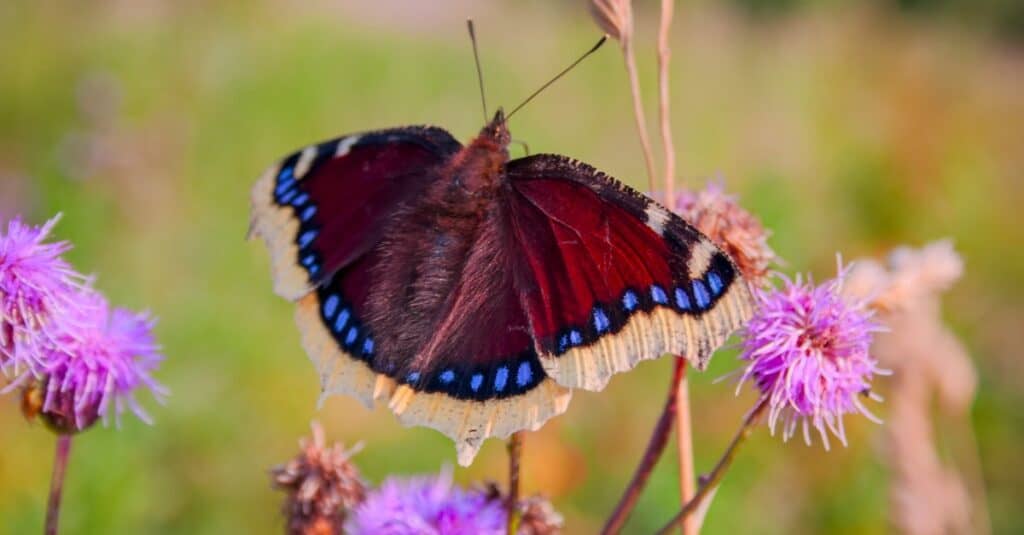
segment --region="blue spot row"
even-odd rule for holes
[[[294,175],[294,166],[298,159],[298,154],[293,154],[282,163],[282,167],[278,173],[274,190],[275,199],[282,204],[286,204],[290,202],[297,193],[297,182]]]
[[[333,336],[342,348],[352,354],[371,361],[374,354],[374,339],[363,325],[355,318],[352,308],[338,294],[332,292],[321,295],[321,312],[324,323],[330,330]]]
[[[455,367],[447,367],[437,371],[414,371],[405,375],[403,382],[416,389],[431,392],[442,392],[458,399],[472,399],[482,401],[490,399],[519,395],[535,387],[545,377],[535,353],[531,350],[525,352],[518,357],[509,359],[500,364],[487,369]]]
[[[476,365],[467,361],[464,366],[456,363],[442,367],[400,371],[400,365],[396,366],[395,359],[378,354],[377,344],[369,329],[360,319],[352,303],[346,300],[335,278],[318,289],[320,317],[339,347],[353,358],[364,361],[375,371],[392,377],[418,391],[441,392],[454,398],[481,401],[520,395],[536,387],[546,377],[536,353],[532,348],[486,365]],[[577,332],[573,339],[581,342],[583,334]]]
[[[728,283],[732,281],[734,269],[725,256],[718,253],[712,260],[710,268],[702,279],[693,280],[688,284],[667,288],[656,283],[642,290],[629,288],[624,291],[620,300],[621,306],[607,306],[600,304],[595,305],[591,312],[590,324],[586,326],[566,326],[555,339],[555,354],[560,355],[575,347],[589,345],[602,336],[616,331],[628,321],[629,316],[640,310],[648,311],[657,306],[671,307],[680,312],[699,314],[709,310],[713,305],[715,300],[723,294]]]
[[[277,203],[282,206],[290,206],[300,223],[300,228],[296,236],[295,241],[299,248],[298,257],[300,264],[305,267],[312,281],[320,275],[323,267],[320,256],[312,248],[320,231],[313,221],[319,209],[312,203],[310,194],[301,190],[298,179],[294,174],[294,169],[302,153],[295,153],[285,159],[277,176],[274,192],[274,196]],[[309,173],[330,156],[330,147],[318,147],[318,153],[311,166]]]

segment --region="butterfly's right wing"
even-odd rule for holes
[[[509,162],[506,167],[510,186],[508,200],[516,241],[518,285],[545,372],[564,387],[602,390],[613,374],[629,370],[640,361],[671,353],[684,356],[696,367],[703,370],[711,356],[732,331],[743,325],[751,313],[751,299],[745,283],[728,255],[692,226],[650,199],[585,164],[557,155],[537,155]]]
[[[436,176],[437,169],[462,147],[447,131],[434,127],[406,127],[346,136],[310,146],[295,152],[267,170],[252,190],[251,234],[262,236],[271,252],[275,292],[288,299],[297,300],[330,279],[335,272],[356,261],[379,241],[386,221],[402,201],[417,194]]]

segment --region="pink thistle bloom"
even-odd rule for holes
[[[58,215],[40,227],[32,227],[15,218],[8,223],[6,235],[0,229],[0,368],[8,375],[12,370],[17,375],[24,367],[36,373],[35,355],[20,349],[34,337],[45,336],[44,330],[52,323],[52,318],[67,311],[76,304],[75,294],[84,286],[84,278],[60,257],[71,245],[66,242],[43,243],[58,220]]]
[[[355,509],[346,526],[346,532],[355,535],[365,534],[386,535],[441,535],[500,535],[506,532],[507,513],[501,500],[482,491],[467,491],[453,485],[451,469],[446,469],[437,476],[424,476],[405,479],[389,478],[378,488],[370,492],[363,503]]]
[[[846,446],[846,439],[842,416],[848,413],[862,413],[872,421],[881,422],[862,405],[859,397],[864,395],[880,401],[869,389],[874,374],[888,374],[869,353],[873,333],[880,330],[863,303],[849,301],[841,295],[844,271],[838,277],[819,286],[785,278],[782,289],[753,289],[759,306],[744,330],[743,351],[740,358],[749,362],[740,381],[752,380],[767,399],[769,406],[769,426],[773,434],[781,420],[783,439],[789,440],[801,422],[805,442],[811,443],[811,427],[817,430],[825,447],[829,448],[828,432],[832,433]]]
[[[118,308],[111,310],[105,298],[97,292],[87,291],[77,294],[80,304],[56,319],[52,335],[31,349],[42,366],[43,396],[42,415],[59,433],[84,430],[101,417],[105,419],[113,411],[118,422],[126,406],[145,423],[151,423],[151,418],[135,399],[135,389],[147,388],[161,403],[167,392],[151,375],[163,358],[152,334],[154,322],[147,313],[136,313]]]

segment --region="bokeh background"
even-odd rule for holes
[[[490,103],[512,105],[583,51],[598,35],[582,1],[211,2],[156,0],[49,2],[6,0],[0,4],[0,219],[20,213],[36,222],[63,211],[57,235],[76,244],[70,259],[120,305],[154,310],[168,358],[157,375],[174,392],[165,406],[153,406],[155,427],[128,418],[121,428],[94,428],[74,442],[62,522],[67,533],[280,533],[279,496],[269,488],[268,468],[291,457],[314,417],[324,422],[329,438],[366,445],[356,461],[374,483],[389,474],[432,472],[455,459],[452,443],[431,429],[403,429],[383,407],[370,412],[351,399],[333,398],[317,411],[317,378],[300,347],[289,304],[271,293],[267,254],[259,242],[246,242],[249,188],[264,168],[291,149],[343,133],[396,125],[433,122],[466,140],[482,126],[476,81],[463,19],[476,17]],[[847,259],[882,255],[892,247],[950,237],[966,259],[966,276],[944,297],[945,316],[966,342],[979,374],[978,396],[971,413],[994,532],[1024,533],[1024,474],[1019,457],[1024,439],[1024,284],[1024,6],[1015,0],[679,1],[673,41],[673,107],[681,181],[694,188],[717,176],[774,231],[771,243],[793,270],[829,277],[839,250]],[[878,425],[850,417],[851,446],[826,452],[757,432],[720,489],[707,518],[706,533],[878,533],[890,531],[887,470]],[[525,487],[550,494],[574,533],[593,533],[617,499],[638,459],[663,400],[672,363],[662,359],[617,378],[600,394],[577,392],[568,412],[526,438]],[[638,187],[644,182],[622,59],[612,44],[515,116],[512,133],[538,151],[576,156]],[[24,422],[15,395],[0,396],[0,533],[35,533],[41,529],[54,440],[44,427]],[[738,366],[733,352],[722,351],[708,373],[692,379],[698,470],[710,467],[754,398],[750,392],[735,398],[731,382],[713,382]],[[676,460],[667,454],[627,529],[631,533],[650,532],[676,508]],[[649,111],[654,109],[656,2],[637,1],[639,60]],[[455,470],[458,480],[504,479],[505,448],[491,440],[471,468]],[[940,439],[957,426],[936,422]],[[955,460],[964,452],[942,447]]]

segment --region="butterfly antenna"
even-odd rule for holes
[[[472,19],[467,19],[467,26],[472,45],[475,63],[478,76],[478,80],[480,93],[483,109],[484,122],[488,122],[488,114],[485,95],[483,76],[478,51],[478,47],[475,32],[474,24]]]
[[[510,112],[505,118],[508,119],[540,93],[562,77],[593,53],[597,51],[606,41],[608,36],[604,35],[600,39],[591,49],[586,52],[575,61],[530,95]]]

